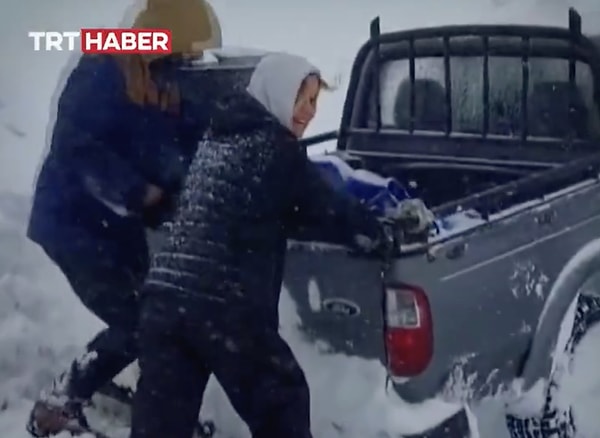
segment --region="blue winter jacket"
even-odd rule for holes
[[[159,186],[169,193],[175,193],[180,185],[196,147],[202,124],[185,117],[179,117],[149,106],[143,107],[134,104],[127,98],[123,74],[114,57],[84,55],[70,76],[60,98],[50,149],[37,180],[28,230],[29,237],[43,247],[51,256],[58,251],[78,251],[85,247],[89,248],[102,242],[108,243],[120,260],[147,258],[145,231],[147,212],[142,205],[148,183]],[[166,62],[155,73],[158,82],[175,74],[176,67]]]

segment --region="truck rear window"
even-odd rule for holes
[[[600,137],[600,120],[597,109],[593,102],[593,79],[591,69],[583,62],[576,62],[576,86],[573,90],[569,83],[569,60],[554,58],[531,58],[529,62],[529,71],[527,105],[527,134],[532,137],[566,138],[571,131],[579,139],[588,140]],[[488,133],[503,136],[520,136],[522,129],[522,109],[521,94],[523,78],[521,59],[513,57],[499,57],[489,56],[489,108]],[[457,57],[450,57],[451,81],[451,110],[452,132],[471,134],[482,134],[484,121],[484,100],[483,57]],[[444,58],[434,57],[415,59],[415,103],[414,130],[445,132],[446,126],[446,100]],[[381,122],[383,128],[409,130],[410,106],[410,92],[409,63],[407,59],[387,61],[380,68],[380,90]],[[374,123],[374,113],[372,109],[369,125]]]

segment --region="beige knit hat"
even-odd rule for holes
[[[198,52],[211,48],[220,47],[222,43],[221,29],[219,21],[212,7],[204,0],[147,0],[146,7],[137,16],[132,27],[138,29],[148,28],[163,29],[169,29],[172,34],[172,53],[183,53]]]

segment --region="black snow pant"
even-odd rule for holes
[[[238,309],[193,298],[177,296],[170,290],[148,294],[141,309],[139,353],[141,371],[133,406],[131,438],[191,438],[210,372],[214,373],[235,409],[248,426],[254,438],[311,438],[309,389],[304,374],[289,347],[271,324],[260,318],[243,318],[234,314]]]
[[[81,246],[71,251],[47,252],[66,277],[75,293],[85,306],[108,326],[97,334],[87,346],[85,355],[74,360],[70,367],[67,391],[70,397],[86,400],[137,358],[137,330],[139,310],[139,295],[136,291],[140,287],[147,272],[147,255],[142,252],[139,256],[139,260],[132,260],[131,255],[126,261],[112,246],[100,244]]]

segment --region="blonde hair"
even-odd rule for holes
[[[139,12],[134,21],[132,28],[140,29],[149,28],[165,28],[171,30],[172,34],[171,41],[173,57],[183,57],[187,54],[199,53],[207,49],[221,46],[221,29],[219,21],[212,7],[204,0],[146,0],[146,7]],[[126,92],[130,101],[141,106],[152,105],[165,111],[177,114],[180,112],[180,91],[175,81],[166,84],[162,91],[151,77],[150,63],[161,58],[154,55],[115,55],[121,68],[126,84]]]
[[[323,90],[332,92],[338,89],[341,81],[341,78],[339,74],[334,77],[332,82],[330,82],[324,79],[321,73],[315,75],[319,78],[320,85],[320,89]]]
[[[303,88],[308,78],[313,77],[315,77],[319,82],[319,89],[322,90],[329,91],[333,89],[328,82],[324,79],[320,73],[316,72],[312,72],[307,75],[302,81],[300,88],[301,89]]]
[[[141,55],[135,55],[115,55],[118,63],[121,68],[125,82],[127,96],[131,102],[143,107],[147,105],[157,107],[161,110],[167,112],[174,114],[179,114],[181,98],[180,91],[176,82],[167,82],[163,90],[159,89],[156,83],[151,77],[150,64],[151,60],[147,59]]]

